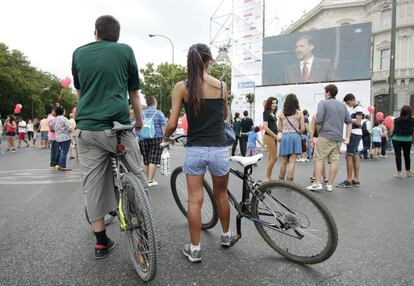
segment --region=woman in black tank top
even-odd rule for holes
[[[213,189],[219,210],[219,215],[223,232],[221,240],[222,246],[230,246],[233,237],[229,230],[230,210],[227,192],[229,165],[229,154],[224,131],[224,121],[227,116],[227,89],[226,84],[207,74],[208,67],[212,60],[210,49],[205,44],[197,44],[190,47],[187,59],[187,81],[177,83],[174,88],[172,98],[172,109],[171,116],[165,131],[163,141],[167,141],[176,128],[181,107],[183,103],[187,115],[188,125],[188,135],[183,170],[186,175],[188,190],[188,219],[191,243],[184,245],[183,253],[192,263],[201,261],[200,243],[201,225],[201,208],[203,200],[203,180],[207,166],[212,176]]]

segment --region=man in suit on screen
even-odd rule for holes
[[[306,35],[302,35],[296,42],[296,46],[295,51],[298,61],[297,63],[290,65],[285,68],[285,79],[284,83],[292,83],[313,82],[330,81],[335,79],[335,70],[332,62],[330,59],[318,58],[313,55],[314,46],[312,37]]]

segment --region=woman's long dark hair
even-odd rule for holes
[[[295,94],[291,93],[292,94],[288,94],[285,99],[283,109],[283,114],[286,116],[290,116],[296,114],[297,110],[300,110],[299,103],[297,98]]]
[[[269,97],[266,101],[264,106],[264,110],[269,112],[270,113],[272,112],[271,107],[272,109],[272,102],[275,101],[276,101],[276,107],[274,112],[276,113],[277,109],[278,100],[274,97]]]
[[[201,111],[202,105],[202,87],[204,79],[203,78],[204,67],[207,62],[212,59],[211,51],[207,45],[203,44],[196,44],[191,46],[188,52],[187,61],[187,77],[188,81],[189,101],[189,111],[191,115],[196,116]]]

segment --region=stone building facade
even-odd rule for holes
[[[372,22],[372,96],[377,110],[388,114],[388,79],[389,75],[391,26],[391,0],[324,0],[312,10],[304,15],[297,21],[282,32],[283,34],[327,28],[343,25],[354,24],[366,22]],[[414,109],[414,0],[397,0],[397,21],[395,64],[395,75],[396,79],[395,92],[396,96],[395,101],[395,108],[394,115],[398,114],[398,110],[404,105],[409,105]]]

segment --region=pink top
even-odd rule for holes
[[[296,118],[296,114],[289,116],[285,116],[285,117],[282,121],[283,125],[282,126],[282,133],[290,133],[294,132],[295,133],[300,132],[300,119],[298,119]],[[289,123],[287,119],[289,119],[290,123]],[[294,128],[292,126],[293,124]],[[295,127],[296,129],[296,130],[294,129]]]
[[[51,141],[56,141],[56,135],[54,131],[50,131],[53,130],[53,126],[56,119],[56,117],[50,114],[49,114],[47,118],[49,128],[48,135],[48,140]]]
[[[16,130],[17,129],[13,126],[14,125],[9,122],[7,122],[7,124],[6,131],[9,132],[15,132]]]

